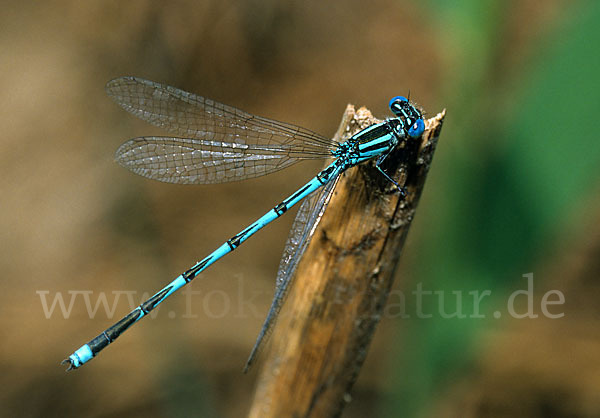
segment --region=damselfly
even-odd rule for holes
[[[137,174],[164,182],[183,184],[199,184],[220,183],[253,178],[274,172],[305,159],[334,158],[335,160],[299,189],[241,232],[229,239],[213,252],[190,268],[119,321],[85,344],[63,361],[70,363],[69,369],[78,368],[93,358],[127,329],[146,315],[166,298],[191,281],[210,265],[232,251],[260,229],[282,215],[290,208],[305,198],[292,227],[277,274],[275,295],[270,310],[246,365],[245,371],[251,365],[262,343],[271,330],[289,288],[290,280],[299,261],[329,200],[339,176],[347,169],[367,160],[376,159],[376,168],[404,194],[404,190],[381,168],[381,164],[395,148],[405,146],[407,141],[421,136],[425,128],[422,113],[404,97],[398,96],[390,100],[389,106],[395,117],[367,127],[341,143],[294,125],[252,115],[240,110],[182,90],[134,77],[122,77],[109,82],[106,87],[108,95],[127,111],[140,118],[165,129],[176,136],[160,137],[141,137],[129,140],[119,147],[116,153],[117,162]]]

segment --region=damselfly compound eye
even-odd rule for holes
[[[421,119],[417,119],[414,124],[409,128],[408,133],[412,138],[416,138],[420,137],[423,133],[425,128],[424,121]]]
[[[401,108],[403,102],[405,103],[409,101],[403,96],[397,96],[393,98],[392,98],[389,103],[389,107],[392,112],[393,113],[397,115]]]

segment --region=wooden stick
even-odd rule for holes
[[[297,269],[295,282],[274,331],[272,345],[259,377],[250,417],[327,417],[339,415],[349,398],[348,393],[358,375],[393,282],[394,273],[429,169],[445,115],[445,111],[426,121],[426,129],[421,140],[409,141],[409,146],[398,150],[387,159],[391,163],[384,169],[406,187],[408,194],[404,201],[389,182],[370,164],[352,168],[340,179],[329,205]],[[362,108],[355,112],[353,106],[349,105],[336,135],[346,137],[369,125],[377,122],[368,110]]]

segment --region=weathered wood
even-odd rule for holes
[[[446,112],[426,121],[426,130],[421,140],[412,140],[407,148],[398,150],[388,158],[386,171],[407,188],[408,196],[403,200],[391,184],[370,164],[352,168],[340,179],[329,205],[297,270],[294,285],[274,331],[272,345],[261,371],[253,404],[250,413],[250,417],[329,417],[339,415],[348,399],[348,393],[357,377],[364,359],[376,325],[379,320],[391,287],[403,244],[415,212]],[[346,137],[376,121],[368,110],[362,108],[355,112],[353,106],[348,106],[337,134]]]

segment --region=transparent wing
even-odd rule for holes
[[[108,82],[106,86],[107,94],[126,110],[136,116],[156,126],[164,128],[170,132],[180,136],[189,137],[210,141],[222,141],[235,144],[258,145],[282,145],[290,153],[297,153],[307,156],[315,155],[319,156],[330,155],[329,151],[336,148],[337,144],[334,140],[325,138],[309,130],[293,125],[253,115],[243,111],[179,89],[135,77],[121,77]]]
[[[245,366],[244,373],[248,371],[268,339],[275,324],[278,315],[290,289],[295,270],[312,237],[317,226],[328,204],[338,180],[339,176],[305,199],[298,212],[291,229],[284,249],[276,279],[276,287],[273,300],[265,321]]]
[[[257,177],[280,170],[306,158],[291,154],[284,149],[257,145],[251,145],[186,138],[168,137],[140,137],[128,141],[117,149],[115,159],[119,164],[137,174],[152,179],[170,183],[187,184],[208,184],[242,180]]]

